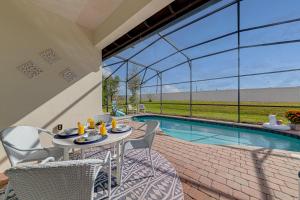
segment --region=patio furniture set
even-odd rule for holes
[[[151,163],[153,175],[155,175],[151,156],[151,149],[154,137],[159,126],[159,121],[149,121],[144,124],[146,128],[144,136],[139,139],[124,140],[132,133],[133,128],[129,126],[124,131],[114,132],[111,123],[112,119],[110,115],[99,115],[94,117],[95,121],[107,122],[107,132],[106,136],[99,140],[91,141],[84,143],[76,143],[83,137],[90,134],[88,131],[85,135],[73,135],[69,137],[62,137],[59,134],[55,135],[49,131],[39,128],[28,126],[18,126],[10,127],[1,131],[0,138],[12,167],[4,173],[9,177],[9,182],[6,190],[4,199],[6,199],[12,189],[19,199],[43,200],[58,199],[71,199],[75,200],[88,199],[93,199],[95,182],[97,176],[100,171],[105,171],[108,177],[107,186],[107,198],[110,199],[111,191],[112,169],[112,161],[116,161],[116,170],[113,170],[118,185],[122,184],[122,168],[124,161],[124,154],[130,149],[145,149],[148,153]],[[87,159],[82,155],[80,160],[70,160],[69,153],[70,150],[80,149],[82,151],[89,148],[106,146],[111,145],[115,147],[105,151],[105,159]],[[47,148],[43,147],[39,137],[41,133],[45,133],[51,136],[53,147]]]
[[[146,109],[144,104],[140,104],[139,103],[138,108],[134,108],[131,104],[128,104],[127,109],[127,113],[130,114],[137,114],[139,112],[141,113],[142,111],[144,114]]]

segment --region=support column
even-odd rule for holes
[[[162,104],[162,73],[159,74],[160,82],[160,114],[164,113],[161,111],[163,111]]]
[[[126,61],[126,92],[125,97],[126,99],[125,98],[126,110],[126,115],[128,112],[128,61]]]
[[[238,123],[240,123],[240,1],[238,1],[237,4],[237,29],[238,33],[237,37],[238,41]]]
[[[109,97],[108,93],[109,89],[108,86],[108,82],[109,81],[105,80],[106,84],[106,112],[109,112]]]
[[[189,105],[190,113],[189,114],[191,118],[192,116],[192,63],[190,60],[188,61],[190,73],[190,92],[189,90],[190,94]]]
[[[193,96],[193,86],[192,77],[193,79],[192,74],[192,63],[189,59],[188,64],[189,62],[190,76],[190,116],[191,118],[193,114],[192,111]]]
[[[140,88],[140,97],[139,102],[141,105],[142,101],[142,96],[141,89],[141,85],[139,86]]]

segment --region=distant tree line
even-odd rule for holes
[[[113,100],[117,100],[119,95],[120,89],[120,78],[118,75],[107,78],[107,76],[103,75],[102,80],[103,80],[102,89],[103,105],[106,105]],[[129,73],[129,77],[133,77],[128,82],[128,89],[131,93],[131,95],[129,98],[129,103],[135,105],[138,103],[138,92],[140,88],[141,78],[140,74],[136,75],[139,71],[137,67],[133,67]]]

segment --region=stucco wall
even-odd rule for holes
[[[0,95],[1,99],[0,110],[0,130],[8,126],[21,124],[42,127],[50,130],[60,122],[66,127],[70,127],[75,126],[77,121],[86,121],[86,118],[102,112],[101,91],[101,70],[99,71],[101,60],[101,56],[99,52],[88,38],[76,24],[50,12],[36,7],[24,0],[10,0],[1,2],[0,11],[0,73],[1,77],[0,82]],[[17,68],[28,61],[30,61],[42,71],[39,75],[29,78]],[[53,63],[47,62],[44,58],[40,56],[41,52],[50,48],[55,52],[57,59],[52,59]],[[2,145],[0,148],[0,172],[10,166],[6,157]],[[73,78],[66,76],[64,78],[61,72],[68,68],[72,72]],[[46,137],[42,137],[42,142],[47,145],[51,145],[51,140]]]
[[[242,101],[266,102],[300,102],[300,87],[291,87],[289,88],[274,88],[252,89],[244,89],[240,90],[241,100]],[[193,92],[192,96],[194,101],[225,101],[232,102],[237,101],[237,90],[221,90],[219,91],[205,91]],[[163,93],[163,100],[189,100],[189,92],[178,92],[176,93]],[[160,95],[158,94],[151,94],[152,100],[160,100]],[[148,100],[148,94],[142,94],[142,99]]]

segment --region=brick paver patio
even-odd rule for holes
[[[161,132],[156,137],[154,143],[154,149],[158,151],[170,161],[176,169],[181,179],[185,195],[185,200],[197,199],[201,200],[218,199],[222,199],[255,200],[259,199],[276,200],[283,200],[298,199],[298,182],[297,175],[300,168],[300,159],[295,156],[290,156],[289,152],[278,151],[260,148],[260,149],[199,144],[195,144],[167,136]],[[139,127],[141,123],[135,122],[128,122],[135,128]],[[132,137],[137,137],[141,135],[141,131],[136,130]]]

